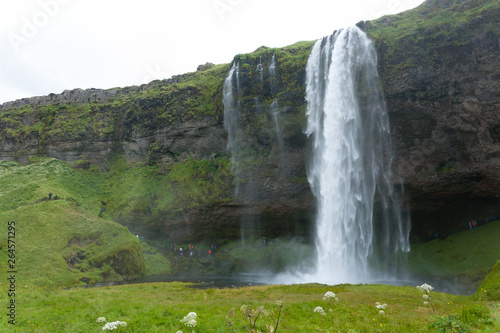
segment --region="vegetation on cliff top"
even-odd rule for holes
[[[428,0],[418,7],[395,15],[385,16],[379,19],[360,23],[368,35],[374,40],[380,60],[379,65],[379,74],[386,87],[390,81],[394,82],[403,69],[429,66],[435,68],[442,64],[450,63],[465,55],[470,53],[479,36],[486,36],[492,43],[500,34],[500,26],[497,21],[500,14],[500,5],[499,1],[483,0],[470,0],[466,1],[452,0]],[[443,96],[435,95],[438,99]]]

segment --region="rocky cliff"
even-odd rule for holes
[[[467,220],[497,214],[500,192],[500,147],[499,143],[500,105],[500,5],[493,1],[466,1],[435,0],[426,2],[417,9],[404,13],[361,24],[374,40],[377,46],[379,57],[379,73],[383,83],[390,116],[393,141],[396,151],[395,170],[409,192],[414,224],[424,226],[427,232],[446,232],[448,227],[456,223],[463,223]]]
[[[306,119],[304,93],[305,66],[313,42],[304,42],[280,49],[261,48],[250,54],[236,56],[234,62],[240,65],[241,130],[244,135],[244,158],[238,162],[244,170],[243,176],[228,174],[218,161],[230,158],[227,149],[227,131],[224,127],[223,86],[231,65],[205,65],[197,71],[165,81],[157,81],[145,86],[106,90],[78,90],[6,103],[0,107],[0,159],[15,160],[27,163],[30,156],[40,155],[54,157],[83,166],[97,165],[103,172],[111,169],[110,156],[125,156],[129,163],[165,166],[165,174],[190,159],[211,161],[202,171],[207,183],[218,188],[205,193],[190,192],[189,199],[197,203],[172,211],[172,205],[160,209],[154,199],[142,203],[136,197],[127,205],[109,207],[116,220],[137,225],[147,217],[154,227],[175,238],[217,236],[223,232],[230,237],[236,236],[243,224],[258,226],[256,233],[277,236],[288,234],[308,235],[314,203],[306,178],[306,167],[311,148],[303,130]],[[422,237],[431,232],[447,232],[462,220],[497,213],[500,176],[500,4],[495,1],[469,0],[429,0],[414,10],[358,24],[375,42],[379,58],[379,72],[387,102],[396,157],[394,161],[394,182],[406,185],[407,208],[412,214],[414,232]],[[181,177],[167,185],[177,192]],[[274,77],[269,69],[274,55],[276,63]],[[228,189],[237,184],[243,188],[238,194]],[[131,205],[137,206],[127,214],[123,213]],[[279,123],[280,135],[275,130]]]

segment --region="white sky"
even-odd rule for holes
[[[109,88],[143,84],[156,79],[163,79],[179,74],[195,71],[198,65],[208,62],[217,63],[230,63],[236,54],[251,52],[263,45],[270,47],[281,47],[303,40],[315,40],[330,34],[336,29],[353,25],[362,20],[371,20],[387,14],[393,14],[418,6],[423,0],[310,0],[304,1],[282,0],[95,0],[0,0],[0,103],[20,98],[58,93],[66,89]]]

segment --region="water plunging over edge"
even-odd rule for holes
[[[389,123],[385,102],[378,80],[376,53],[372,43],[360,29],[352,27],[321,39],[314,45],[307,64],[306,100],[308,121],[306,134],[312,138],[313,157],[308,169],[308,181],[317,200],[316,227],[316,240],[317,260],[313,271],[297,277],[300,282],[310,281],[332,284],[370,282],[375,280],[397,278],[399,266],[398,259],[409,251],[409,219],[402,216],[399,195],[392,184],[391,165],[392,158]]]

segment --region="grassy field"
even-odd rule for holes
[[[9,324],[5,316],[0,322],[0,332],[100,332],[105,323],[96,323],[98,317],[105,317],[108,322],[125,321],[128,327],[121,328],[118,332],[191,332],[180,322],[190,311],[197,314],[195,332],[247,332],[239,320],[248,326],[250,319],[256,319],[255,312],[252,318],[244,317],[241,308],[244,304],[258,312],[260,306],[269,313],[262,312],[256,322],[256,329],[266,333],[266,325],[276,326],[275,321],[280,310],[282,320],[277,331],[286,332],[438,332],[447,327],[462,328],[451,332],[497,332],[500,328],[498,320],[499,311],[498,304],[465,296],[458,296],[430,292],[435,313],[431,306],[423,304],[422,293],[414,287],[399,287],[379,285],[347,285],[329,286],[314,284],[284,286],[278,285],[254,286],[231,289],[194,289],[183,283],[153,283],[147,284],[112,286],[96,288],[47,289],[29,285],[18,284],[17,302],[15,325]],[[322,298],[327,291],[334,292],[339,301],[332,304]],[[380,314],[375,302],[386,303],[385,314]],[[314,311],[320,305],[327,314],[323,316]],[[282,309],[277,304],[277,300],[283,303]],[[228,324],[228,319],[233,324],[233,330]],[[3,293],[3,305],[7,302]]]

